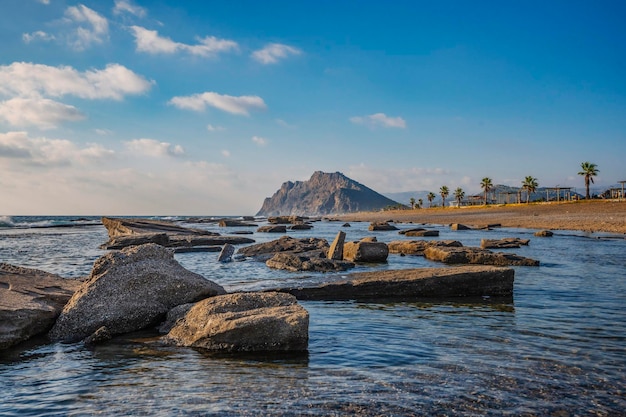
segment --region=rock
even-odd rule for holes
[[[432,246],[462,247],[463,246],[461,242],[452,240],[439,241],[417,240],[396,240],[388,243],[389,253],[418,255],[423,255],[426,248]]]
[[[157,322],[172,308],[178,305],[225,293],[223,288],[199,275],[185,269],[175,260],[171,251],[155,244],[147,244],[123,249],[119,252],[111,252],[101,257],[95,262],[89,279],[82,284],[66,305],[49,334],[53,340],[64,341],[77,341],[83,339],[96,331],[100,326],[106,326],[112,335],[143,329]]]
[[[242,235],[246,234],[245,235],[251,234],[255,233],[253,231],[241,230],[235,230],[237,231],[232,231],[231,234]]]
[[[169,236],[170,240],[168,247],[178,248],[179,247],[211,246],[222,246],[227,243],[235,245],[240,244],[254,243],[256,241],[249,238],[237,236],[190,236],[172,235],[174,236]]]
[[[192,247],[182,247],[172,248],[171,250],[175,253],[186,253],[209,252],[221,252],[222,250],[222,246],[196,246]]]
[[[363,237],[361,240],[361,242],[378,242],[377,237],[373,236],[368,236],[370,237]]]
[[[339,260],[343,260],[343,247],[345,242],[346,232],[339,231],[331,245],[327,255],[328,259]]]
[[[513,254],[508,254],[500,252],[494,252],[484,249],[472,247],[448,247],[432,246],[424,249],[424,256],[430,260],[443,262],[447,264],[475,264],[505,266],[539,266],[539,261],[523,257]]]
[[[549,230],[542,230],[534,233],[534,236],[541,237],[551,237],[553,236],[553,232]]]
[[[94,333],[89,336],[85,338],[84,343],[87,345],[94,345],[102,343],[111,339],[112,337],[111,333],[108,330],[106,326],[101,326],[103,327],[98,328]]]
[[[392,225],[387,222],[372,222],[369,227],[368,230],[373,231],[383,231],[398,230],[397,226]]]
[[[310,257],[298,254],[288,253],[276,253],[274,256],[266,261],[266,265],[271,268],[293,271],[309,271],[320,272],[343,271],[355,267],[354,263],[340,260],[334,260],[321,257]]]
[[[242,217],[243,221],[256,221],[255,217],[253,216],[244,216]]]
[[[101,220],[107,230],[110,239],[121,236],[161,233],[184,235],[219,235],[217,234],[203,230],[186,228],[167,221],[147,219],[135,219],[102,217]]]
[[[297,216],[274,216],[272,217],[268,217],[267,221],[270,223],[275,224],[295,224],[304,223],[305,217]]]
[[[262,226],[257,229],[257,232],[264,233],[286,233],[286,226],[282,225],[265,225],[267,226]]]
[[[486,249],[491,249],[495,248],[499,249],[506,248],[518,248],[522,245],[528,245],[530,241],[529,239],[511,238],[505,238],[501,239],[481,239],[481,248]]]
[[[373,263],[380,262],[386,262],[389,251],[387,245],[383,242],[373,242],[362,241],[358,242],[348,242],[344,244],[343,253],[344,259],[355,262],[369,262]]]
[[[100,246],[101,249],[110,250],[114,250],[121,249],[125,247],[134,246],[150,243],[154,243],[165,247],[169,245],[170,241],[168,235],[165,233],[147,233],[139,235],[135,234],[131,235],[117,236],[111,239],[106,243]]]
[[[344,227],[351,227],[351,224],[349,223],[345,223],[341,226]]]
[[[243,221],[232,219],[222,219],[218,224],[219,227],[256,227],[257,225],[253,223],[247,223]]]
[[[288,294],[272,292],[274,293],[236,293],[209,298],[196,303],[163,339],[166,343],[216,351],[237,352],[282,351],[307,351],[308,345],[309,313],[298,304],[296,298]]]
[[[312,287],[284,288],[275,290],[290,293],[300,300],[410,300],[433,297],[437,298],[499,296],[513,296],[514,269],[507,268],[478,266],[459,266],[451,268],[424,268],[389,271],[380,271],[356,273],[350,274],[347,279]]]
[[[301,223],[297,224],[294,224],[290,226],[289,225],[289,230],[309,230],[313,228],[313,226],[309,224],[305,223]]]
[[[223,247],[218,257],[218,262],[228,262],[232,261],[232,257],[235,251],[235,247],[233,245],[226,243]]]
[[[239,249],[237,253],[249,257],[282,252],[301,253],[313,251],[319,251],[319,253],[325,253],[328,249],[328,243],[325,239],[315,238],[304,238],[298,239],[288,236],[284,236],[279,239],[268,242],[248,246]]]
[[[434,237],[439,236],[439,231],[437,230],[410,230],[405,233],[405,236],[410,237]]]
[[[65,279],[57,275],[35,269],[25,268],[4,263],[0,263],[0,349],[4,349],[17,344],[39,334],[48,332],[61,312],[64,306],[81,284],[78,280]]]
[[[194,303],[187,303],[175,307],[168,311],[166,317],[165,321],[160,324],[157,328],[160,334],[165,334],[169,332],[176,324],[179,320],[183,318],[187,313],[194,305]]]
[[[450,228],[455,231],[462,230],[471,230],[471,228],[467,226],[462,224],[454,223],[455,224],[451,224]]]
[[[407,229],[401,230],[397,233],[403,235],[404,235],[408,232],[415,232],[424,231],[427,229],[421,228],[410,228],[412,229]]]

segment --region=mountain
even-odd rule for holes
[[[347,213],[361,211],[370,211],[379,210],[389,206],[397,206],[398,203],[347,177],[340,172],[326,173],[317,170],[308,181],[285,182],[277,192],[271,197],[266,198],[257,216],[296,215],[322,215]]]

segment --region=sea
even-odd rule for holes
[[[603,235],[557,230],[552,238],[533,237],[534,230],[506,228],[483,230],[453,231],[446,225],[425,225],[440,232],[438,239],[455,239],[467,246],[479,246],[481,238],[517,237],[530,239],[530,245],[505,251],[540,260],[540,267],[515,267],[514,295],[508,299],[411,300],[406,302],[300,301],[310,314],[309,352],[294,354],[214,354],[189,348],[161,346],[151,330],[121,336],[101,345],[50,343],[41,337],[0,353],[0,416],[394,416],[626,416],[626,239],[622,236]],[[40,269],[74,280],[89,274],[95,260],[106,252],[98,247],[108,239],[99,217],[57,216],[1,216],[0,221],[0,262]],[[292,284],[325,281],[329,275],[271,270],[262,263],[239,258],[229,263],[217,263],[217,253],[179,253],[174,256],[184,267],[224,286],[229,291],[250,291]],[[353,222],[346,228],[341,221],[315,221],[311,230],[286,232],[291,237],[321,237],[331,242],[341,229],[350,241],[371,235],[384,242],[407,238],[394,231],[368,232],[368,223]],[[445,267],[418,256],[391,255],[386,264],[358,265],[353,271],[384,270],[424,267]],[[178,224],[228,234],[235,229],[217,227],[216,223],[198,223],[196,217],[160,216]],[[275,239],[281,235],[256,232],[256,227],[247,228],[258,243]],[[406,229],[418,226],[400,222],[396,227]]]

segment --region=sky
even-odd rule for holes
[[[0,215],[56,214],[115,215],[251,215],[286,181],[306,180],[316,171],[339,172],[383,194],[410,191],[438,191],[441,186],[479,194],[481,178],[488,177],[496,184],[519,186],[527,175],[537,178],[540,187],[572,187],[584,194],[584,178],[577,175],[584,160],[597,164],[596,190],[603,190],[626,178],[626,3],[622,1],[366,1],[309,1],[59,0],[0,0]]]

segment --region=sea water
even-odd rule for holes
[[[532,239],[530,245],[507,251],[542,261],[540,267],[515,267],[514,300],[473,302],[453,301],[378,303],[348,302],[300,302],[310,312],[310,337],[308,353],[291,355],[217,355],[191,349],[161,346],[151,333],[133,333],[92,348],[77,344],[48,343],[39,339],[0,353],[0,416],[22,416],[143,415],[147,416],[240,415],[365,415],[406,416],[419,415],[612,416],[626,414],[626,239],[583,234],[579,232],[557,232],[553,238],[534,238],[532,230],[499,228],[491,230],[451,231],[448,227],[428,225],[440,231],[440,239],[457,239],[467,246],[478,246],[481,238],[519,237]],[[0,261],[45,270],[71,279],[88,275],[95,260],[105,252],[97,247],[107,240],[107,233],[96,217],[6,217],[0,218]],[[250,259],[218,264],[216,253],[180,253],[175,258],[187,268],[223,285],[228,291],[265,289],[289,284],[324,280],[324,274],[276,271]],[[366,223],[352,223],[349,229],[338,222],[321,221],[308,231],[288,231],[288,236],[333,239],[340,229],[346,232],[348,241],[374,235],[381,242],[407,238],[394,231],[369,232]],[[390,255],[387,264],[357,266],[356,271],[442,266],[417,256]],[[229,234],[232,230],[205,223],[186,223],[184,218],[172,218],[183,225]],[[280,235],[259,233],[249,227],[256,242],[274,240]],[[416,226],[408,224],[398,224],[401,229]]]

